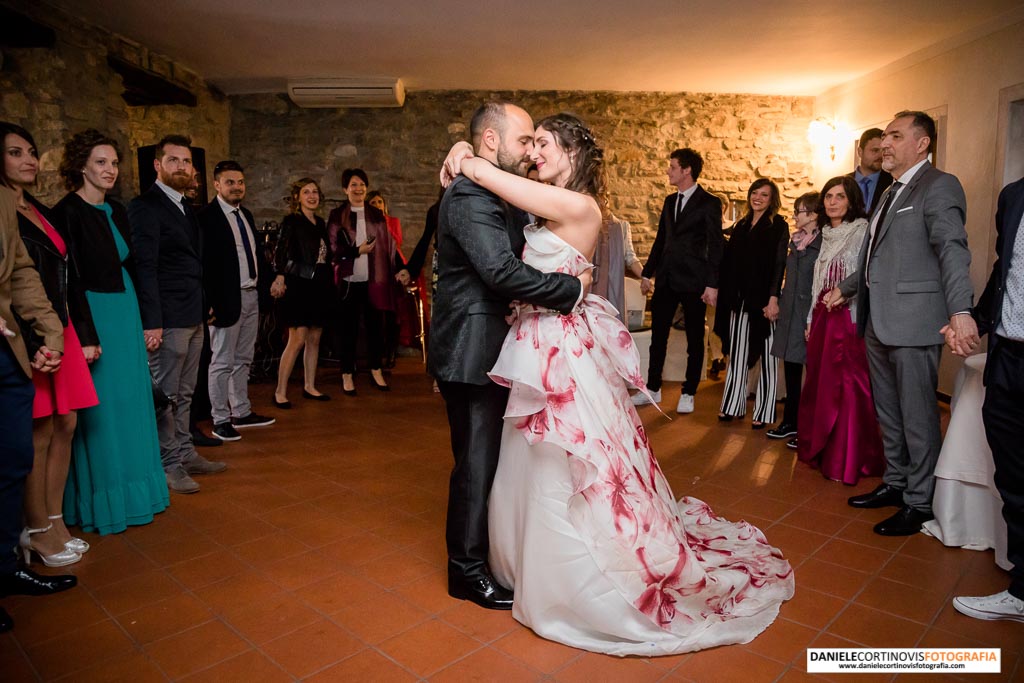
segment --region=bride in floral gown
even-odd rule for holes
[[[510,389],[500,459],[489,502],[490,567],[498,581],[514,590],[513,616],[541,636],[571,646],[606,654],[651,656],[675,654],[726,644],[749,642],[773,622],[783,601],[794,595],[792,567],[755,526],[720,519],[705,502],[689,497],[676,500],[649,446],[648,438],[627,393],[629,384],[644,390],[636,345],[609,302],[590,293],[569,316],[531,305],[516,305],[512,326],[490,377]],[[532,157],[546,185],[505,173],[459,142],[444,165],[449,178],[460,172],[516,206],[540,218],[527,229],[523,261],[537,269],[576,275],[589,267],[601,227],[604,183],[601,150],[582,121],[562,113],[539,122]]]

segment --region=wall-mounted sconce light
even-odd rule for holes
[[[836,122],[823,117],[819,117],[810,122],[808,129],[808,141],[817,149],[828,148],[830,160],[835,161],[835,150],[838,133]]]

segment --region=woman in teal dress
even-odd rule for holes
[[[75,256],[104,354],[90,366],[100,405],[81,411],[74,440],[72,464],[65,495],[64,512],[68,524],[79,524],[84,531],[105,534],[121,532],[128,526],[146,524],[169,505],[168,489],[161,464],[151,381],[136,294],[131,277],[130,228],[124,207],[106,200],[106,192],[113,187],[118,175],[118,154],[116,143],[92,128],[72,137],[66,144],[60,170],[70,191],[53,209],[58,229],[67,230],[77,252]]]

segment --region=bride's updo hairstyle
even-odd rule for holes
[[[572,172],[566,184],[566,189],[590,195],[597,201],[603,215],[607,214],[606,180],[603,157],[605,152],[597,144],[593,134],[580,119],[568,113],[560,113],[545,118],[537,124],[537,128],[543,128],[552,134],[561,148],[571,156]]]

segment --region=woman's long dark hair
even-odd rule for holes
[[[566,188],[578,192],[592,196],[597,202],[603,216],[607,217],[607,200],[606,177],[603,159],[604,155],[603,149],[598,146],[592,133],[580,119],[568,113],[560,113],[545,118],[537,124],[537,128],[543,128],[551,133],[563,151],[572,155],[573,171],[566,184]]]
[[[849,176],[838,176],[827,181],[820,192],[818,201],[815,209],[818,215],[817,225],[820,229],[831,225],[831,219],[827,216],[824,205],[825,195],[834,187],[842,185],[847,197],[849,204],[847,211],[842,220],[844,222],[851,222],[857,219],[867,217],[863,207],[864,202],[861,190],[855,179]]]

